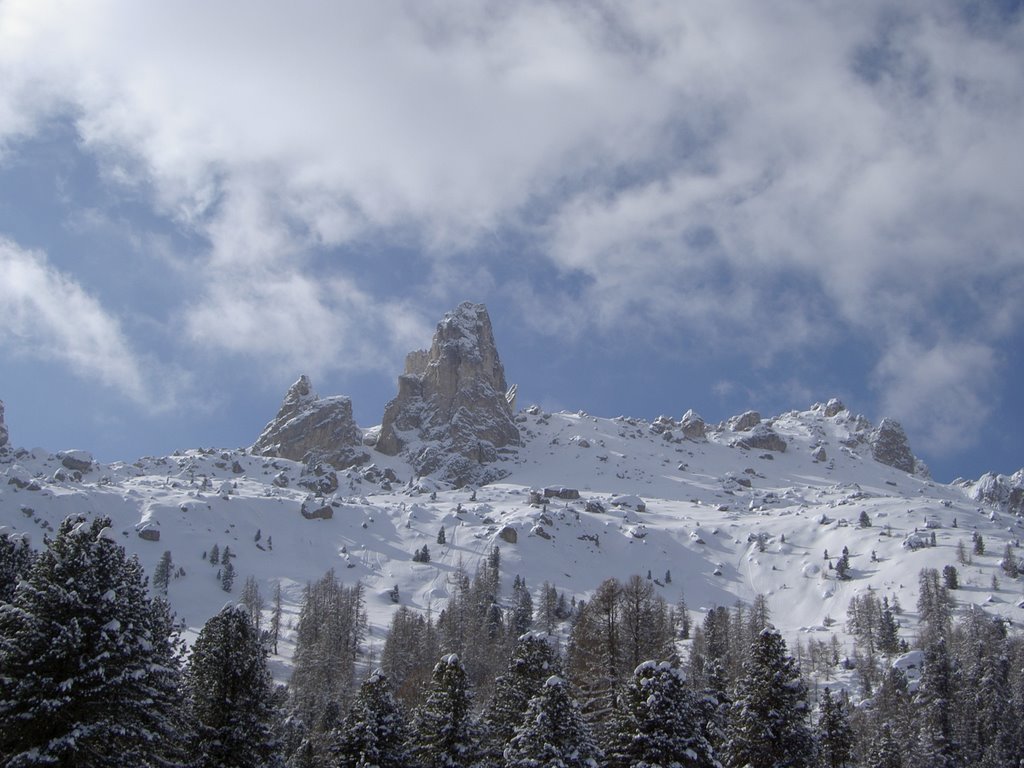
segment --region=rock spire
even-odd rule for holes
[[[499,449],[520,444],[520,434],[514,423],[511,402],[515,390],[508,387],[495,342],[490,319],[485,305],[465,302],[445,315],[437,327],[430,349],[410,353],[406,358],[405,371],[398,379],[398,394],[386,407],[376,448],[386,455],[406,454],[418,474],[437,473],[444,479],[457,485],[492,481],[505,474],[487,465],[497,459]]]

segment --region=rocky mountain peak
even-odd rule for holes
[[[0,450],[4,450],[7,446],[9,441],[9,434],[4,419],[4,405],[3,401],[0,401]]]
[[[339,469],[361,464],[370,457],[361,449],[363,435],[353,418],[351,399],[345,396],[320,397],[314,392],[309,378],[303,374],[288,390],[277,414],[266,426],[252,447],[252,452],[257,455],[278,457],[307,462],[325,462]]]
[[[465,302],[444,316],[437,326],[430,349],[410,353],[406,359],[405,372],[399,378],[397,395],[386,407],[376,448],[387,455],[406,454],[419,474],[439,473],[445,479],[458,485],[497,479],[498,471],[484,466],[497,459],[497,449],[520,443],[520,434],[513,421],[510,393],[497,349],[488,312],[484,305]]]

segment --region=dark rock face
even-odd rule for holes
[[[277,415],[265,428],[252,447],[252,452],[257,455],[285,458],[312,464],[322,461],[341,469],[364,463],[370,456],[362,449],[362,433],[353,419],[351,399],[344,396],[321,398],[312,390],[309,378],[303,374],[290,388]]]
[[[407,356],[404,374],[399,377],[397,396],[387,404],[376,448],[386,455],[406,454],[418,475],[435,474],[456,485],[490,482],[505,475],[499,469],[483,466],[498,459],[497,448],[520,445],[520,434],[514,423],[510,399],[515,391],[508,388],[494,339],[489,315],[484,305],[465,302],[444,317],[437,327],[430,350],[413,352]]]
[[[911,449],[906,435],[901,425],[893,419],[883,418],[877,428],[870,434],[869,441],[871,445],[872,455],[875,460],[904,472],[911,473],[915,471],[916,461]]]
[[[0,401],[0,452],[4,451],[7,448],[9,440],[9,434],[4,419],[4,405],[2,401]]]

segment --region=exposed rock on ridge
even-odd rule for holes
[[[520,434],[513,421],[514,388],[508,387],[498,354],[488,313],[484,305],[465,302],[444,317],[437,327],[430,350],[412,352],[406,357],[405,371],[398,379],[398,394],[386,407],[376,448],[386,455],[406,454],[418,475],[436,473],[444,479],[457,485],[492,481],[504,475],[503,471],[485,465],[496,460],[498,448],[520,445]]]
[[[1002,508],[1010,514],[1019,515],[1024,515],[1024,468],[1009,476],[992,473],[986,473],[974,483],[969,486],[968,495],[972,499],[993,504]]]
[[[873,458],[877,461],[907,473],[914,473],[916,466],[916,459],[911,451],[908,439],[901,425],[893,419],[883,418],[876,429],[872,431],[869,437]]]
[[[3,401],[0,401],[0,452],[1,452],[7,449],[9,438],[9,434],[4,419],[4,406]]]
[[[303,374],[289,389],[277,415],[264,429],[252,447],[252,453],[259,455],[283,458],[310,463],[324,461],[338,470],[363,463],[370,457],[361,449],[362,433],[353,419],[351,399],[345,396],[319,397],[312,389],[309,378]]]

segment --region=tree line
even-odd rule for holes
[[[69,517],[39,555],[21,538],[0,535],[0,766],[212,766],[482,768],[551,766],[793,768],[971,766],[1016,766],[1024,749],[1024,642],[1001,621],[971,607],[956,621],[949,586],[937,570],[920,574],[918,675],[911,679],[892,660],[911,646],[900,634],[900,606],[869,592],[851,601],[846,624],[855,646],[848,656],[835,644],[813,641],[791,652],[772,624],[767,599],[711,609],[694,628],[684,601],[668,605],[649,578],[607,579],[588,601],[568,600],[548,583],[540,588],[536,607],[524,580],[516,576],[508,598],[500,595],[500,550],[492,549],[471,576],[460,566],[451,579],[450,597],[436,615],[397,608],[377,667],[367,668],[365,593],[361,584],[343,584],[332,571],[306,587],[295,631],[294,671],[289,686],[273,686],[265,662],[281,628],[280,593],[275,595],[268,629],[262,627],[263,601],[248,581],[242,605],[225,608],[206,623],[187,655],[164,599],[151,594],[138,559],[126,557],[106,518]],[[859,687],[856,707],[847,692],[818,687],[809,677],[829,679],[838,665],[846,666]]]

